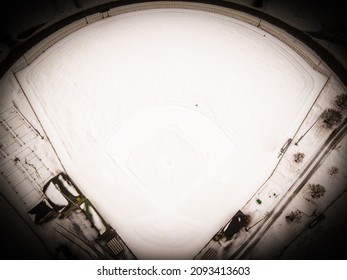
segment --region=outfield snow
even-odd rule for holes
[[[293,135],[325,83],[326,78],[316,72],[299,56],[285,45],[257,28],[227,17],[205,12],[175,9],[161,9],[128,13],[103,20],[83,28],[54,45],[29,66],[17,74],[19,81],[31,102],[70,176],[103,216],[117,231],[136,256],[141,259],[192,259],[210,239],[247,201],[270,174],[276,163],[279,149]]]

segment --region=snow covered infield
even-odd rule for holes
[[[17,73],[17,77],[70,176],[108,222],[114,227],[125,242],[139,259],[192,259],[221,227],[245,204],[275,167],[279,150],[286,141],[293,136],[326,82],[326,77],[313,70],[297,53],[270,35],[253,26],[228,17],[208,12],[179,9],[153,9],[122,14],[93,23],[77,31],[55,44],[26,68]]]

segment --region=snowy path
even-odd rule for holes
[[[274,38],[254,27],[227,17],[210,13],[175,9],[168,9],[134,12],[106,19],[90,25],[70,35],[49,49],[28,67],[19,72],[17,76],[36,111],[69,174],[105,218],[116,230],[139,259],[192,259],[221,226],[225,224],[236,211],[244,205],[272,170],[276,162],[279,149],[296,130],[325,83],[326,78],[312,69],[296,53]]]
[[[258,259],[278,259],[283,251],[293,238],[297,236],[301,230],[308,229],[310,224],[318,215],[323,213],[337,200],[346,192],[345,177],[346,179],[345,171],[346,145],[347,121],[345,120],[329,137],[316,158],[312,159],[313,167],[311,171],[305,174],[303,180],[294,191],[292,195],[288,196],[288,200],[283,203],[279,203],[280,210],[277,210],[266,227],[258,237],[258,244],[255,242],[249,246],[255,245],[253,251],[249,250],[250,254],[249,259],[253,258]],[[326,187],[327,193],[323,198],[317,199],[310,203],[304,198],[310,198],[307,183],[319,183]],[[289,214],[291,210],[295,211],[297,208],[303,213],[303,221],[297,224],[285,222],[285,216]],[[344,238],[332,240],[328,235],[333,235],[340,230],[337,228],[329,230],[326,237],[321,239],[321,245],[323,249],[329,242],[337,244],[340,242],[343,249]],[[329,176],[327,171],[333,166],[338,166],[338,171],[337,175]],[[335,250],[328,249],[325,256],[321,251],[319,255],[313,257],[326,258]],[[328,215],[324,218],[331,222],[335,219],[334,215]],[[298,256],[305,250],[300,247],[296,247]],[[341,206],[337,212],[345,213],[346,208]],[[340,147],[338,152],[335,147]]]
[[[292,202],[296,200],[300,200],[301,196],[297,194],[300,193],[307,183],[320,167],[324,161],[326,157],[337,144],[347,133],[346,120],[340,125],[338,130],[334,130],[324,144],[315,155],[302,172],[301,175],[282,199],[278,203],[272,211],[264,220],[264,225],[254,232],[251,238],[252,242],[248,242],[245,246],[244,252],[240,249],[238,254],[242,251],[241,258],[247,256],[249,259],[250,257],[246,255],[251,253],[254,248],[264,236],[269,236],[274,224],[279,223],[282,225],[284,219],[280,220],[279,217],[283,218],[285,211]],[[277,242],[276,245],[271,244],[267,250],[260,250],[263,254],[267,254],[276,247],[283,247],[283,244]],[[291,237],[290,231],[286,232],[281,235]],[[277,234],[273,233],[274,237]]]

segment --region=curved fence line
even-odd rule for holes
[[[273,25],[271,25],[262,21],[258,27],[282,42],[294,51],[303,59],[315,70],[328,78],[330,76],[329,72],[326,68],[322,66],[322,59],[317,56],[314,52],[301,42],[294,37],[288,34],[284,31],[280,29]]]
[[[29,65],[54,44],[76,31],[88,25],[99,21],[109,17],[132,12],[154,9],[181,9],[194,10],[214,13],[230,17],[241,21],[256,27],[271,35],[285,44],[298,54],[301,57],[315,70],[328,77],[329,76],[328,69],[323,65],[322,61],[312,50],[292,36],[287,33],[283,30],[259,18],[243,12],[210,4],[206,4],[187,2],[149,2],[145,3],[134,4],[113,8],[107,11],[93,14],[66,26],[60,30],[54,33],[42,41],[27,52],[22,57],[25,59],[21,59],[12,67],[12,71],[15,73]]]

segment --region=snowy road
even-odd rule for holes
[[[302,172],[300,176],[287,193],[270,213],[264,219],[261,226],[257,228],[247,240],[229,259],[250,259],[252,252],[261,240],[271,228],[276,221],[283,213],[287,207],[298,194],[317,170],[331,150],[335,148],[336,146],[347,133],[347,119],[345,119],[343,123],[331,133],[329,137],[320,148],[315,155]]]
[[[204,12],[176,9],[160,9],[128,13],[99,21],[77,31],[55,44],[26,68],[15,74],[45,129],[68,173],[105,218],[117,231],[136,256],[141,259],[192,259],[221,226],[225,224],[235,212],[243,206],[270,173],[277,162],[278,151],[297,129],[324,85],[327,78],[313,70],[297,53],[270,35],[255,27],[225,16]]]

